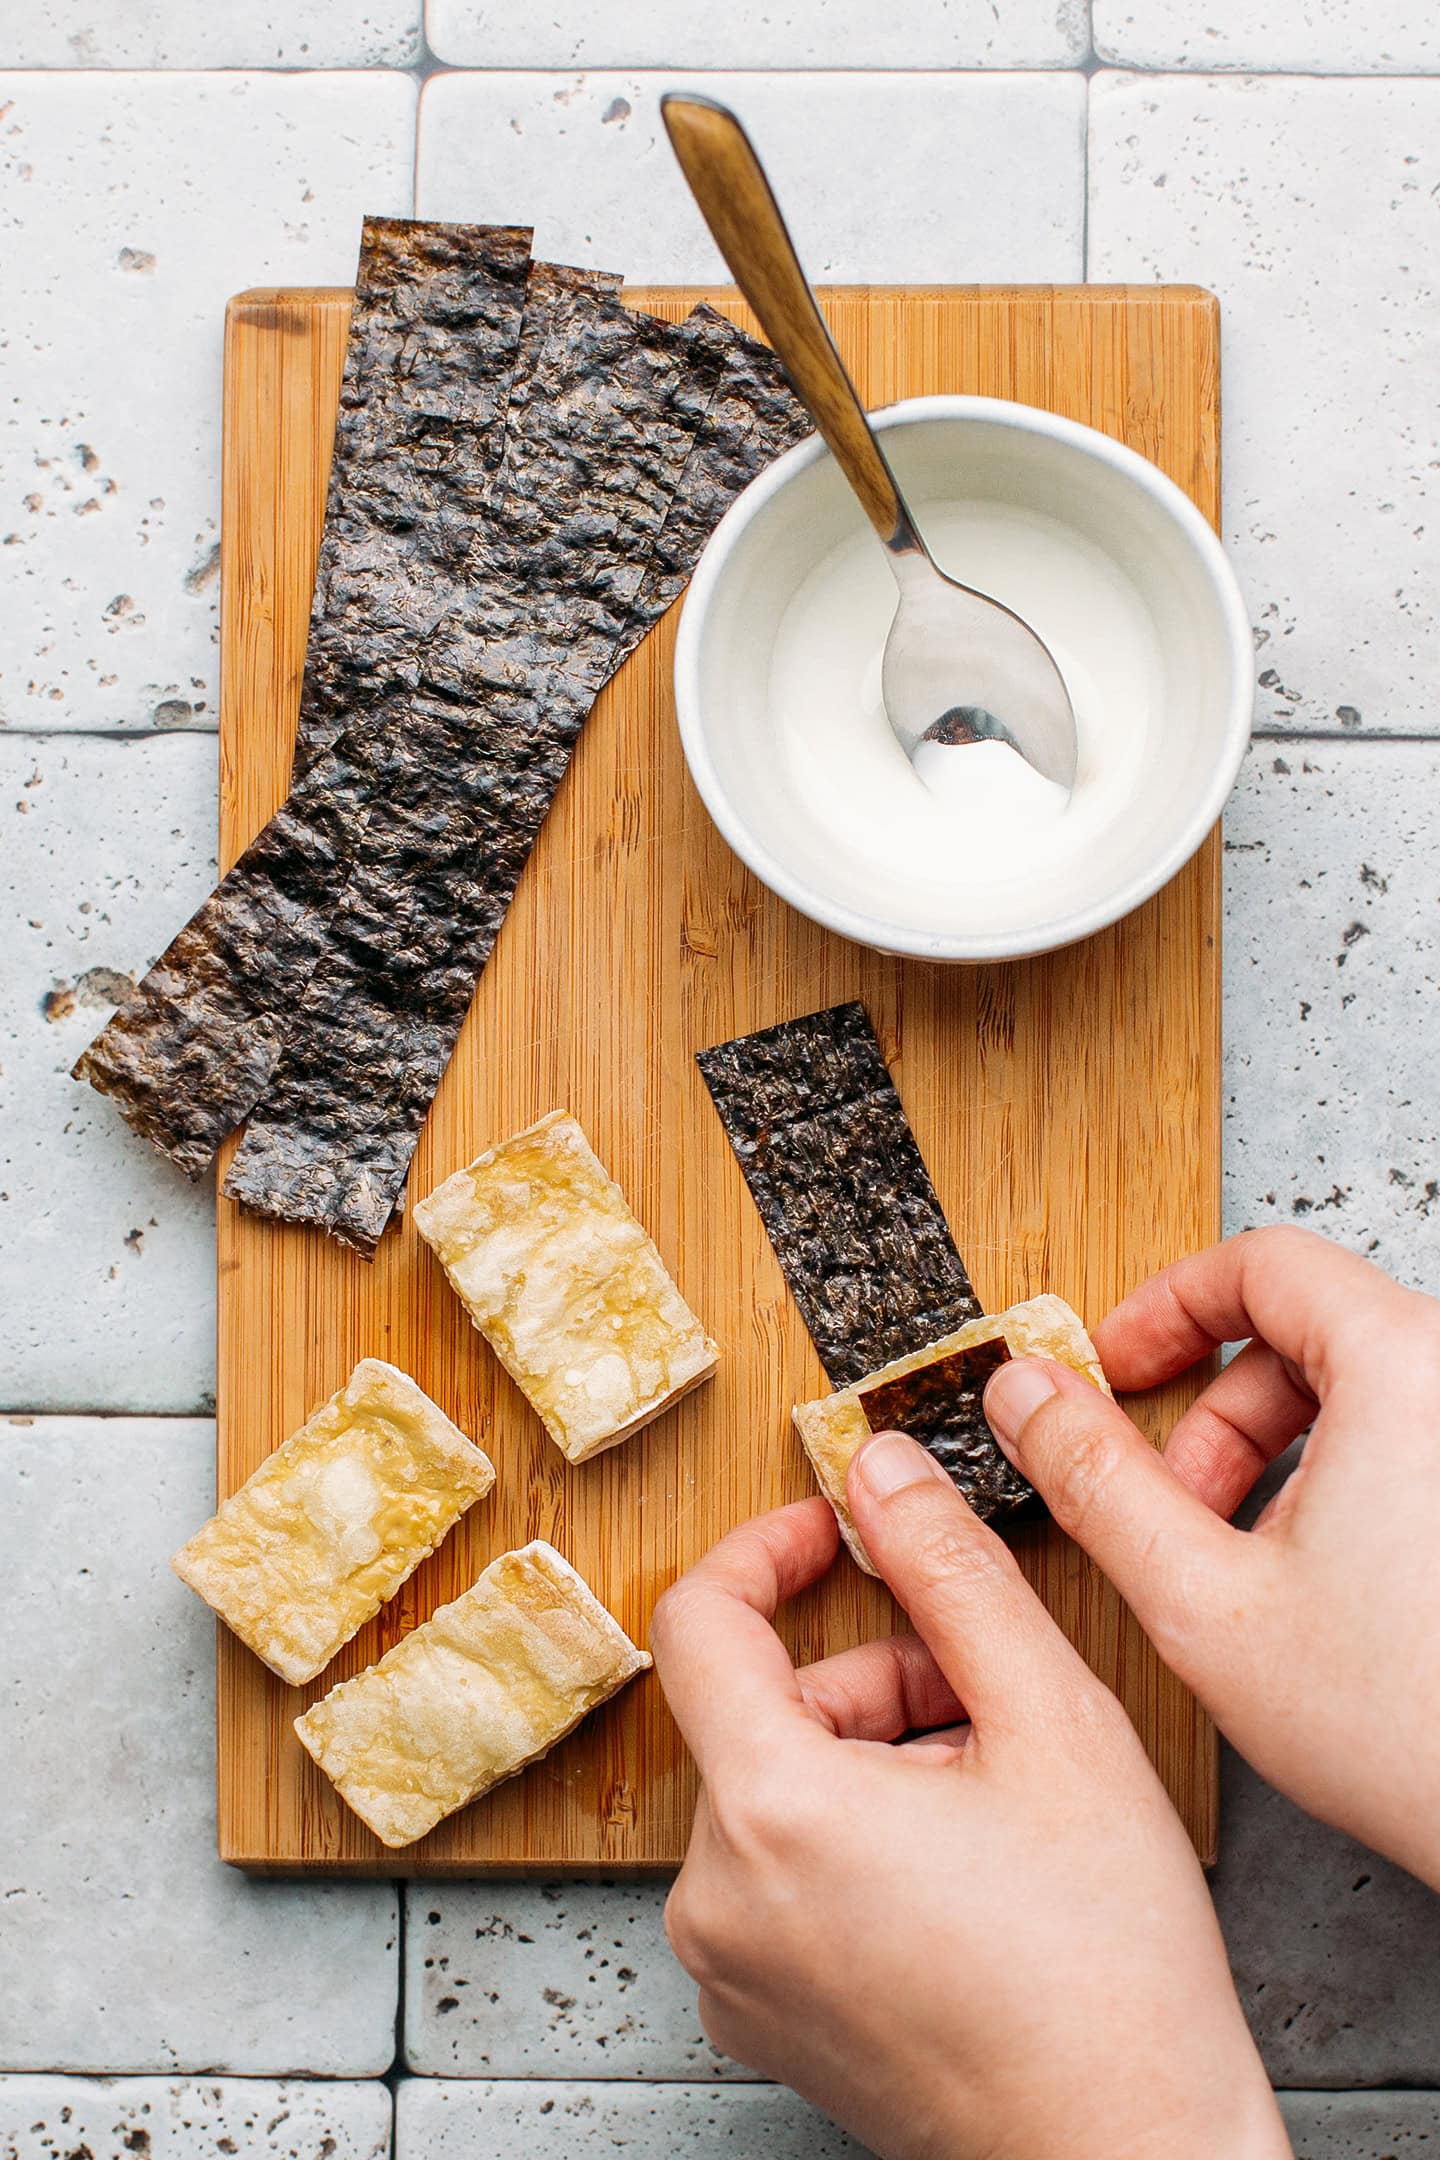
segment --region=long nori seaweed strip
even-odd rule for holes
[[[314,589],[294,762],[297,777],[342,733],[368,718],[377,723],[418,687],[417,654],[442,597],[462,580],[489,487],[502,455],[506,417],[524,322],[530,230],[369,218],[365,219]]]
[[[865,1009],[852,1001],[698,1052],[697,1061],[792,1292],[833,1386],[843,1387],[973,1319],[981,1309],[953,1241]]]
[[[771,353],[712,310],[701,307],[683,325],[685,350],[699,381],[718,371],[623,629],[602,669],[584,665],[551,689],[545,710],[558,754],[531,776],[539,785],[518,794],[504,786],[504,758],[529,760],[536,744],[517,730],[509,745],[480,741],[482,789],[476,793],[468,764],[475,748],[453,712],[424,717],[436,740],[432,766],[455,781],[445,802],[433,800],[423,833],[410,826],[387,860],[374,825],[346,897],[336,955],[317,982],[275,1088],[247,1134],[225,1189],[246,1204],[291,1220],[318,1221],[363,1252],[371,1252],[404,1182],[420,1127],[592,694],[679,594],[713,526],[743,486],[811,426]],[[357,1068],[367,1076],[362,1100],[354,1087]],[[528,381],[523,355],[516,384]]]
[[[464,389],[465,427],[450,413],[448,484],[456,501],[473,497],[458,469],[467,456],[486,474],[496,461],[504,401],[484,388],[487,369],[497,371],[508,391],[520,329],[529,234],[506,228],[409,227],[371,219],[363,234],[358,299],[345,366],[350,430],[342,423],[332,473],[332,502],[347,470],[371,509],[349,517],[347,548],[330,547],[331,606],[344,588],[355,624],[356,662],[344,662],[340,633],[312,622],[327,657],[311,683],[313,736],[291,796],[173,941],[76,1065],[73,1073],[114,1098],[129,1123],[194,1177],[204,1171],[223,1137],[249,1113],[271,1079],[288,1025],[318,958],[372,801],[391,784],[401,733],[401,706],[380,696],[381,589],[397,590],[396,550],[404,521],[396,509],[405,461],[445,419],[431,385],[438,357],[427,314],[426,272],[437,275],[435,316],[451,341],[468,328],[475,350],[454,356],[454,374]],[[401,345],[375,327],[386,312],[410,326]],[[330,720],[348,709],[345,729],[330,743]],[[407,261],[412,272],[402,288],[395,279]]]
[[[1033,1488],[996,1445],[983,1409],[983,1392],[988,1379],[1012,1354],[1003,1336],[958,1350],[889,1380],[858,1391],[860,1406],[872,1433],[897,1428],[918,1441],[940,1463],[982,1520],[993,1520],[1033,1509],[1038,1501]]]
[[[432,781],[428,795],[402,791],[376,807],[333,932],[333,957],[315,974],[266,1100],[252,1120],[224,1189],[248,1206],[284,1219],[319,1223],[363,1252],[372,1252],[402,1186],[419,1127],[585,715],[627,624],[652,546],[716,383],[712,340],[621,308],[613,283],[554,266],[535,265],[502,462],[484,534],[471,556],[469,584],[426,645],[406,731]]]

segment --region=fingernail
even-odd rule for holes
[[[983,1399],[984,1412],[997,1443],[1009,1458],[1012,1454],[1012,1444],[1035,1411],[1059,1391],[1044,1365],[1032,1360],[1016,1360],[1001,1365],[987,1384]]]
[[[943,1484],[950,1482],[944,1470],[917,1442],[900,1432],[888,1432],[876,1436],[865,1445],[856,1459],[855,1473],[872,1499],[884,1499],[904,1488],[938,1478]]]

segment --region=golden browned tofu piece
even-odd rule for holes
[[[676,1289],[655,1246],[568,1112],[556,1111],[483,1154],[432,1192],[414,1211],[417,1229],[437,1254],[471,1319],[515,1379],[566,1456],[574,1463],[624,1441],[712,1373],[718,1350]]]
[[[1061,1298],[1046,1294],[973,1322],[823,1398],[794,1407],[793,1420],[853,1556],[867,1573],[877,1573],[858,1534],[847,1499],[846,1478],[851,1459],[873,1432],[890,1427],[913,1431],[940,1459],[975,1508],[987,1519],[1000,1518],[1035,1498],[992,1441],[978,1402],[986,1377],[1006,1355],[1049,1357],[1072,1367],[1108,1395],[1109,1386],[1083,1322]]]
[[[280,1678],[295,1686],[311,1680],[439,1544],[459,1517],[494,1485],[494,1466],[404,1372],[376,1358],[358,1362],[346,1384],[267,1460],[172,1559],[174,1570]]]
[[[587,1714],[651,1664],[553,1546],[538,1540],[491,1562],[467,1593],[439,1610],[365,1673],[340,1684],[294,1723],[302,1743],[357,1814],[388,1847],[408,1846],[444,1818],[543,1756]]]

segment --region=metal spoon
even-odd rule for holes
[[[662,113],[676,156],[721,253],[885,548],[900,596],[883,655],[882,690],[889,723],[912,760],[922,742],[955,747],[990,738],[1007,743],[1045,777],[1069,789],[1076,775],[1077,741],[1072,704],[1054,659],[1038,635],[1012,610],[941,572],[922,540],[821,314],[758,156],[733,111],[705,97],[671,93],[662,98]]]

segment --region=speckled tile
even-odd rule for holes
[[[39,2075],[0,2076],[0,2151],[12,2160],[174,2160],[388,2160],[392,2122],[391,2095],[383,2083],[257,2079],[70,2078]]]
[[[1440,1289],[1440,949],[1440,747],[1424,743],[1267,743],[1255,744],[1226,820],[1225,1045],[1225,1203],[1227,1230],[1273,1220],[1305,1222],[1370,1255],[1404,1280]]]
[[[1199,8],[1190,0],[1094,0],[1095,47],[1103,59],[1137,67],[1173,69],[1244,69],[1366,75],[1435,72],[1440,65],[1440,16],[1426,0],[1257,0],[1208,0]]]
[[[203,1420],[0,1420],[0,1567],[6,1587],[7,1660],[0,1698],[0,1910],[0,2030],[7,2069],[378,2076],[393,2059],[398,1973],[396,1893],[390,1884],[251,1881],[215,1857],[213,1618],[171,1572],[168,1557],[213,1508],[213,1430]]]
[[[412,1885],[407,1890],[404,2047],[407,2066],[428,2076],[707,2080],[751,2075],[713,2051],[701,2033],[694,1986],[672,1955],[662,1927],[666,1884],[489,1882]]]
[[[696,86],[737,106],[768,162],[809,273],[818,280],[877,282],[1077,278],[1082,274],[1085,81],[1079,74],[856,73],[706,74]],[[658,96],[684,79],[670,73],[441,74],[427,84],[421,102],[417,198],[423,216],[523,219],[535,224],[537,252],[621,271],[634,282],[718,281],[726,276],[663,135]],[[925,155],[893,157],[880,188],[874,174],[885,147],[921,142]],[[956,214],[947,205],[974,203],[976,174],[984,175],[984,214]]]
[[[420,56],[422,0],[275,0],[227,0],[225,5],[195,5],[193,0],[143,0],[143,6],[115,0],[29,0],[6,13],[0,32],[0,67],[61,69],[306,68],[405,66]]]
[[[1093,279],[1194,280],[1219,292],[1223,309],[1225,528],[1257,635],[1261,727],[1434,735],[1440,728],[1434,685],[1440,677],[1440,463],[1436,454],[1436,389],[1440,355],[1440,260],[1434,211],[1440,182],[1440,81],[1352,81],[1100,74],[1091,83],[1088,275]]]
[[[193,734],[115,742],[75,736],[0,736],[0,988],[0,1404],[7,1408],[195,1411],[213,1400],[213,1198],[209,1183],[196,1187],[126,1126],[115,1107],[68,1076],[70,1066],[124,992],[127,978],[144,970],[210,888],[214,874],[216,744]]]
[[[401,74],[14,73],[0,75],[0,249],[6,268],[0,363],[8,391],[0,416],[0,553],[7,599],[0,617],[0,727],[101,729],[215,724],[222,334],[226,298],[249,285],[350,283],[363,212],[407,212],[411,208],[415,83]]]
[[[784,2087],[761,2085],[522,2083],[456,2082],[409,2079],[398,2087],[396,2105],[396,2160],[509,2160],[522,2151],[528,2160],[578,2160],[622,2150],[631,2160],[671,2160],[676,2154],[707,2160],[719,2155],[745,2160],[865,2160],[866,2151]]]
[[[586,0],[555,0],[542,11],[516,0],[426,0],[428,41],[441,61],[473,68],[678,67],[691,69],[948,68],[1044,68],[1079,63],[1089,50],[1089,28],[1084,0],[1013,0],[1002,10],[986,0],[957,0],[940,8],[933,0],[897,0],[888,9],[783,7],[747,0],[719,9],[705,0],[628,0],[598,10]]]
[[[1343,2109],[1323,2138],[1330,2088],[1440,2083],[1440,1900],[1408,1875],[1298,1811],[1222,1745],[1219,1862],[1210,1879],[1239,1994],[1274,2084],[1302,2090],[1289,2120],[1304,2122],[1317,2133],[1312,2160],[1340,2160],[1352,2150],[1342,2139],[1349,2128],[1384,2137],[1389,2094],[1346,2124]],[[1304,1449],[1299,1441],[1265,1471],[1236,1518],[1247,1529],[1297,1466]],[[1395,2160],[1388,2145],[1355,2145],[1355,2160]]]
[[[1281,2094],[1281,2108],[1294,2148],[1295,2160],[1411,2160],[1427,2160],[1422,2148],[1440,2151],[1440,2093],[1413,2091],[1337,2093],[1298,2092]]]
[[[1326,2088],[1440,2083],[1440,1900],[1417,1881],[1291,1806],[1227,1750],[1222,1761],[1220,1860],[1210,1879],[1241,2001],[1276,2086]]]

